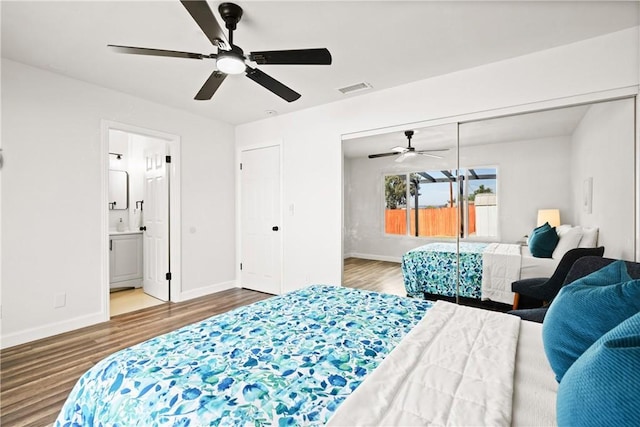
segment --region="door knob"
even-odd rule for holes
[[[279,229],[279,227],[277,226],[273,226],[272,229],[274,231],[278,231]]]
[[[143,226],[139,227],[139,230],[142,231],[146,231],[147,227],[146,229],[146,226]]]

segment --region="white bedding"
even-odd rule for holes
[[[333,426],[380,425],[482,425],[498,426],[511,424],[516,350],[521,322],[518,317],[438,301],[418,324],[340,407],[328,424]]]
[[[511,290],[511,283],[516,280],[541,277],[551,277],[560,261],[552,258],[538,258],[532,256],[527,246],[499,243],[492,243],[483,251],[483,269],[481,291],[482,300],[490,300],[507,304],[513,304],[514,294]]]
[[[511,292],[511,283],[521,278],[521,254],[520,245],[500,243],[490,243],[483,252],[482,259],[483,270],[482,274],[481,297],[484,300],[488,299],[494,301],[509,304],[513,303],[513,292]]]
[[[521,261],[521,270],[520,279],[543,277],[551,277],[553,274],[560,260],[551,258],[541,258],[533,257],[530,252],[528,246],[522,246],[521,251],[522,256]]]
[[[542,338],[542,324],[526,321],[521,321],[519,338],[516,356],[516,368],[514,382],[513,411],[512,420],[512,426],[556,426],[556,397],[558,385],[553,372],[544,353]]]

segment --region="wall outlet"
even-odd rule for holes
[[[54,308],[61,308],[65,306],[66,304],[66,293],[59,293],[61,294],[56,294],[54,300]]]

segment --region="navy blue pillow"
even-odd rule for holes
[[[634,280],[628,275],[624,261],[616,261],[562,288],[550,306],[543,323],[543,341],[545,352],[558,382],[574,362],[598,339],[622,322],[640,311],[640,280]]]
[[[557,396],[557,420],[559,426],[637,426],[640,421],[640,352],[640,312],[620,324],[602,337],[581,355],[567,372],[559,386]]]
[[[547,222],[545,224],[534,229],[531,234],[528,243],[530,253],[535,257],[544,258],[551,258],[554,250],[559,240],[555,227],[551,227]]]

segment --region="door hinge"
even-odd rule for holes
[[[240,264],[240,270],[244,269],[243,268],[243,264],[241,262]]]
[[[166,280],[171,280],[172,277],[171,272],[167,272],[169,273],[166,273]]]
[[[240,170],[244,169],[243,168],[243,164],[241,162],[240,164]]]
[[[168,157],[167,155],[165,159],[166,163],[171,163],[171,156],[169,155]]]

